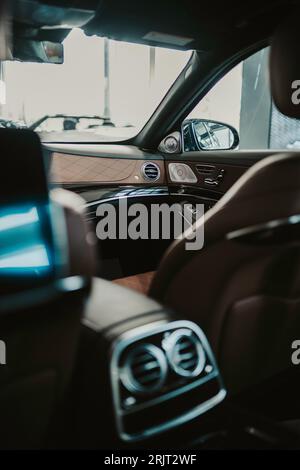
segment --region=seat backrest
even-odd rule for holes
[[[89,286],[89,278],[93,270],[93,248],[89,242],[88,231],[83,219],[80,207],[83,201],[65,191],[58,191],[49,197],[43,162],[41,145],[37,136],[32,131],[0,129],[1,169],[4,183],[0,189],[0,337],[1,344],[0,371],[0,449],[39,448],[51,444],[50,435],[55,436],[55,430],[63,426],[63,405],[73,368],[80,328],[80,319]],[[24,220],[24,215],[30,214],[31,220]]]
[[[300,154],[269,157],[254,166],[203,219],[198,221],[199,226],[204,223],[204,248],[199,251],[185,251],[185,240],[176,241],[165,256],[152,283],[150,295],[171,307],[181,314],[199,323],[209,337],[228,388],[235,391],[276,371],[281,366],[290,364],[291,343],[300,333],[300,315],[296,315],[300,294],[300,239],[289,233],[279,237],[278,230],[289,230],[289,222],[299,222],[300,206]]]
[[[286,153],[266,158],[254,165],[203,218],[197,222],[194,228],[199,231],[204,223],[204,248],[199,251],[185,251],[185,239],[173,243],[164,257],[150,289],[150,295],[199,323],[210,339],[226,384],[230,392],[236,392],[269,376],[291,365],[291,342],[300,335],[300,316],[299,312],[300,294],[300,153]],[[297,42],[293,42],[293,49],[287,52],[282,45],[288,46],[300,34],[296,19],[289,19],[275,32],[271,47],[271,83],[274,97],[280,110],[290,116],[300,118],[300,106],[291,104],[292,84],[296,77],[295,72],[300,76],[300,51],[297,47]]]

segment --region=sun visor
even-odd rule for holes
[[[195,20],[191,21],[192,16],[190,10],[181,2],[175,3],[167,0],[156,6],[156,2],[143,2],[134,0],[130,2],[122,2],[118,0],[105,0],[100,3],[95,18],[83,28],[89,34],[95,34],[117,40],[136,43],[182,50],[190,50],[195,48],[196,44],[194,31],[199,31],[199,22]]]

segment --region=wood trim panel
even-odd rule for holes
[[[155,183],[144,180],[141,173],[141,169],[144,163],[152,161],[150,160],[145,160],[109,158],[105,158],[88,156],[84,156],[54,152],[51,157],[50,174],[50,181],[53,183],[60,183],[64,184],[69,183],[77,184],[87,183],[114,184],[118,183],[127,184],[145,184],[158,185],[165,184],[165,173],[164,162],[153,159],[160,169],[160,177]]]

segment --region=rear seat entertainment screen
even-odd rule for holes
[[[13,208],[0,210],[0,274],[33,275],[39,276],[44,274],[50,269],[50,258],[47,245],[42,233],[42,227],[41,218],[44,211],[36,206],[14,207]]]
[[[50,215],[50,205],[46,175],[41,147],[38,137],[32,131],[11,129],[0,129],[1,184],[0,189],[0,293],[5,294],[43,285],[54,276],[52,221]]]

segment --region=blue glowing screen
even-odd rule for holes
[[[51,264],[47,242],[43,236],[41,216],[43,212],[38,206],[29,206],[23,207],[17,207],[0,210],[0,274],[14,274],[18,275],[29,274],[39,275],[45,273],[49,270]]]

